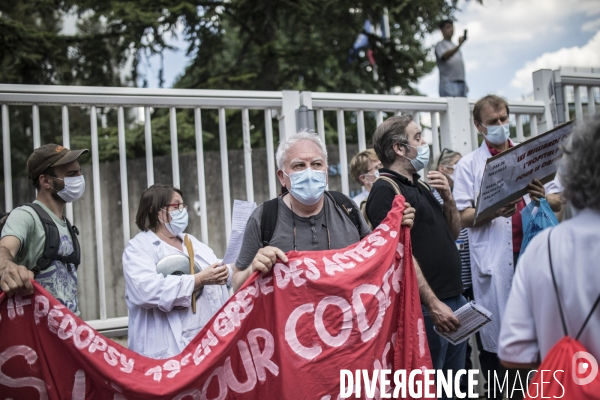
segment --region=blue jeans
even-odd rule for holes
[[[463,81],[447,81],[445,82],[440,82],[439,91],[440,97],[467,97],[467,84]]]
[[[451,369],[453,377],[458,370],[465,368],[465,362],[467,341],[463,342],[456,346],[449,343],[446,339],[439,335],[434,330],[434,325],[425,306],[422,306],[428,342],[434,369],[446,372]],[[467,303],[467,300],[461,295],[441,300],[444,303],[454,311],[455,311]],[[447,399],[444,392],[441,399]]]

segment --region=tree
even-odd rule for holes
[[[17,84],[121,86],[130,82],[121,78],[121,70],[127,60],[115,52],[119,40],[118,36],[106,35],[105,27],[100,21],[100,16],[93,15],[78,20],[76,36],[63,33],[63,21],[66,13],[74,7],[72,1],[46,0],[28,0],[30,1],[4,2],[0,3],[0,82]],[[11,158],[14,176],[26,176],[25,162],[33,149],[33,126],[31,106],[11,106],[9,116],[11,135]],[[39,108],[41,143],[62,143],[61,112],[58,107],[41,107]],[[88,108],[70,107],[71,142],[74,148],[89,147],[89,112]],[[0,172],[3,178],[3,162],[0,166]]]
[[[165,32],[180,32],[188,44],[187,52],[192,61],[174,87],[180,88],[274,90],[292,89],[299,90],[374,93],[389,93],[394,88],[405,94],[417,94],[414,84],[434,67],[422,42],[424,35],[437,28],[437,21],[453,16],[458,0],[353,0],[349,1],[331,0],[108,0],[27,0],[16,2],[3,2],[0,7],[0,83],[89,85],[108,86],[134,85],[146,77],[138,76],[137,66],[145,57],[161,53],[169,47],[165,40]],[[11,114],[11,130],[16,130],[15,157],[23,164],[32,147],[30,111],[11,107],[18,115]],[[158,109],[152,116],[154,155],[169,154],[168,111]],[[115,160],[117,143],[115,110],[108,110],[109,128],[100,129],[101,160]],[[89,118],[86,110],[71,107],[72,143],[77,146],[89,144]],[[41,108],[43,142],[60,141],[60,114]],[[218,122],[215,114],[207,113],[204,122],[206,149],[218,149]],[[143,157],[142,127],[134,127],[126,133],[131,157]],[[377,25],[387,7],[391,29],[389,39],[363,29],[366,19]],[[264,120],[259,113],[251,112],[252,146],[264,144]],[[229,113],[227,123],[234,135],[229,138],[230,147],[241,147],[241,120],[237,113]],[[193,116],[190,110],[178,110],[178,130],[181,135],[193,134]],[[80,18],[75,36],[62,33],[62,20],[66,12],[77,14]],[[360,33],[368,36],[368,50],[353,51],[354,42]],[[193,141],[182,135],[179,150],[194,150]],[[328,137],[335,133],[333,120],[327,120]],[[131,65],[129,74],[122,74],[126,65]]]
[[[434,0],[422,1],[358,1],[318,0],[282,1],[255,0],[251,1],[235,1],[220,3],[216,6],[203,8],[203,23],[184,32],[190,37],[188,53],[195,56],[181,79],[176,83],[177,87],[266,90],[290,89],[320,91],[387,93],[392,87],[400,87],[405,94],[416,94],[412,85],[422,76],[431,71],[435,64],[427,59],[427,49],[421,44],[424,34],[436,28],[438,21],[452,14],[455,9],[455,1]],[[360,33],[366,34],[378,69],[378,79],[373,78],[372,67],[365,55],[352,62],[349,57],[354,41]],[[380,21],[385,7],[389,9],[390,39],[363,30],[365,20]]]

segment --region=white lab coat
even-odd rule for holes
[[[474,299],[492,313],[492,321],[480,330],[483,347],[486,351],[497,353],[500,327],[511,288],[514,272],[513,259],[512,222],[511,218],[498,217],[482,227],[468,228],[470,249],[471,268]],[[455,167],[453,196],[459,211],[474,207],[479,193],[484,169],[488,158],[492,156],[484,140],[479,148],[463,157]],[[561,192],[563,187],[555,180],[545,185],[546,194]],[[527,205],[531,201],[528,194],[523,197]]]
[[[126,284],[125,298],[129,310],[128,343],[129,349],[149,357],[163,359],[179,354],[229,298],[227,285],[208,285],[204,287],[202,295],[197,300],[197,313],[193,315],[191,307],[191,297],[194,286],[194,279],[193,275],[171,276],[165,277],[156,270],[157,262],[170,254],[184,254],[178,249],[164,242],[153,231],[145,231],[138,234],[130,240],[123,254],[123,268]],[[192,242],[195,260],[203,269],[219,261],[212,250],[189,234]]]

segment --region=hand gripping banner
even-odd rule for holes
[[[341,250],[290,252],[288,264],[279,263],[266,275],[254,274],[229,300],[180,355],[164,360],[150,359],[129,350],[102,336],[73,314],[36,283],[34,295],[7,297],[2,293],[0,301],[0,397],[18,399],[298,399],[334,400],[340,395],[340,370],[407,370],[432,368],[425,332],[412,256],[408,228],[400,227],[404,199],[398,195],[384,223],[360,242]],[[365,398],[365,388],[361,387],[360,398]]]

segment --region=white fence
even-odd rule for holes
[[[562,70],[540,70],[533,73],[534,95],[535,100],[542,101],[545,107],[545,112],[541,122],[541,127],[545,132],[558,124],[568,121],[572,118],[571,103],[573,106],[575,119],[580,120],[586,117],[596,114],[596,99],[600,99],[600,69],[587,68],[588,72],[577,71],[573,68]],[[572,93],[573,101],[569,101]]]
[[[69,107],[80,106],[89,106],[94,197],[94,219],[95,223],[97,279],[99,288],[99,321],[92,321],[92,326],[99,329],[109,329],[127,326],[126,318],[120,318],[111,322],[107,321],[104,271],[102,217],[98,138],[98,107],[113,107],[118,109],[118,124],[123,232],[124,245],[130,240],[129,213],[125,138],[124,107],[143,107],[145,115],[146,174],[148,187],[154,183],[154,175],[150,108],[165,107],[170,109],[171,155],[174,186],[180,187],[177,126],[175,115],[176,108],[193,108],[195,113],[196,150],[200,207],[201,240],[207,244],[209,236],[206,197],[208,193],[205,183],[204,157],[201,114],[203,109],[219,109],[219,136],[221,156],[223,210],[227,239],[231,230],[231,206],[227,149],[227,132],[225,111],[231,109],[242,109],[247,200],[254,199],[248,115],[248,109],[264,110],[268,164],[274,167],[268,170],[271,197],[276,195],[273,141],[272,110],[282,109],[282,92],[270,92],[190,90],[153,90],[130,88],[71,87],[53,86],[0,85],[0,103],[2,107],[2,124],[5,208],[10,211],[13,206],[9,108],[13,105],[28,105],[32,107],[34,149],[40,146],[39,106],[56,106],[62,108],[62,123],[63,145],[70,148],[69,119]],[[73,221],[72,204],[67,204],[67,217]]]
[[[2,107],[2,124],[5,209],[10,210],[13,206],[11,147],[11,133],[8,108],[17,105],[30,106],[33,124],[33,149],[41,145],[39,111],[40,106],[61,107],[63,145],[70,148],[69,107],[89,107],[91,141],[93,200],[97,255],[96,259],[99,300],[99,320],[89,321],[94,328],[116,335],[125,333],[127,325],[127,316],[107,318],[103,238],[107,235],[102,226],[101,187],[98,138],[98,109],[109,107],[117,109],[123,242],[127,243],[131,235],[128,196],[124,108],[140,107],[144,109],[144,121],[147,185],[154,184],[152,140],[151,108],[169,108],[172,169],[172,181],[174,186],[180,185],[176,108],[194,108],[196,155],[200,209],[201,240],[207,244],[211,234],[208,224],[206,201],[212,190],[205,185],[204,154],[202,135],[202,111],[206,109],[218,109],[223,215],[226,239],[230,238],[231,222],[230,174],[228,156],[226,110],[241,110],[245,176],[247,200],[254,200],[249,114],[250,109],[264,111],[266,152],[268,160],[269,195],[274,198],[277,193],[274,156],[273,119],[277,119],[280,139],[296,131],[295,111],[301,104],[316,111],[317,134],[325,140],[325,113],[336,112],[337,130],[331,133],[337,139],[340,161],[341,188],[345,194],[349,192],[346,113],[351,113],[360,151],[366,148],[365,118],[374,118],[377,126],[388,116],[410,112],[418,123],[429,126],[431,133],[429,140],[434,158],[438,156],[442,148],[447,147],[465,154],[475,149],[479,142],[471,114],[474,101],[463,98],[432,98],[413,96],[376,95],[285,91],[279,92],[193,90],[46,86],[0,85],[0,103]],[[534,101],[510,101],[510,111],[516,125],[516,138],[520,141],[524,140],[524,126],[528,120],[532,137],[542,132],[548,121],[548,101],[541,99]],[[562,75],[562,83],[567,84],[599,86],[600,74],[585,78]],[[583,116],[581,101],[575,96],[575,109],[578,116]],[[73,219],[72,204],[67,206],[67,218]],[[588,105],[589,113],[595,113],[593,101]]]

